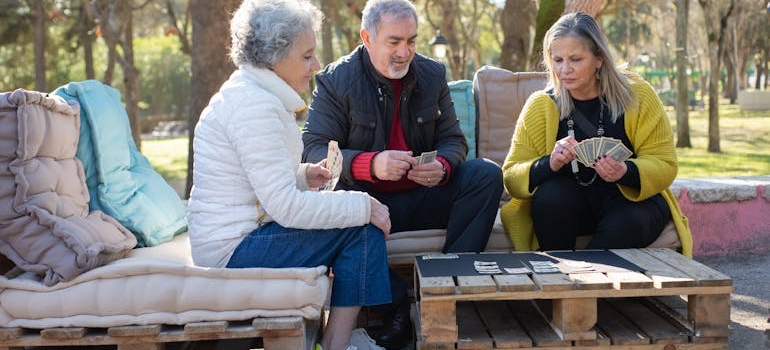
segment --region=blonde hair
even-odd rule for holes
[[[549,73],[548,78],[548,86],[553,89],[556,102],[559,108],[562,120],[574,111],[574,105],[566,88],[561,84],[551,62],[551,45],[554,39],[570,36],[582,42],[591,53],[601,59],[603,63],[596,73],[598,82],[601,101],[608,106],[613,124],[621,114],[634,103],[634,94],[629,85],[628,77],[612,64],[614,60],[607,44],[607,40],[596,21],[590,16],[581,12],[564,15],[555,22],[546,33],[543,42],[543,62]]]

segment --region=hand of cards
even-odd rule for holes
[[[327,156],[326,160],[325,167],[330,170],[332,174],[330,180],[325,184],[318,189],[320,190],[334,190],[339,179],[341,174],[342,169],[343,157],[337,142],[333,140],[331,140],[328,145]]]
[[[611,157],[617,161],[622,162],[628,159],[633,153],[618,139],[607,137],[593,137],[595,138],[586,139],[577,144],[574,148],[574,151],[578,160],[587,167],[593,167],[597,159],[602,156],[606,155]]]
[[[418,164],[424,164],[433,162],[435,160],[437,153],[437,151],[433,150],[435,151],[425,152],[421,153],[419,157],[414,157],[418,160]]]

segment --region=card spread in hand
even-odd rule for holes
[[[326,160],[325,167],[330,170],[332,174],[330,180],[325,184],[318,189],[322,190],[334,190],[339,179],[341,174],[342,170],[343,157],[338,145],[337,141],[331,140],[328,145],[327,156]]]
[[[588,167],[593,167],[598,158],[606,155],[611,157],[617,161],[622,162],[628,159],[633,153],[618,139],[607,137],[593,137],[595,138],[586,139],[577,144],[574,148],[577,160]]]

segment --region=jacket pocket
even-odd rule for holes
[[[374,139],[377,122],[376,116],[370,111],[358,110],[350,110],[350,130],[348,133],[348,144],[350,148],[365,150],[369,149],[371,143]]]
[[[425,146],[430,148],[433,143],[435,136],[437,125],[441,116],[441,110],[436,106],[430,106],[422,109],[416,112],[414,120],[421,140],[427,143]]]

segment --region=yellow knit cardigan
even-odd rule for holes
[[[629,160],[638,167],[641,185],[640,189],[618,185],[622,194],[631,201],[641,201],[661,192],[668,205],[682,245],[683,255],[692,257],[693,241],[686,216],[682,212],[675,197],[669,188],[676,176],[678,167],[671,127],[666,113],[657,95],[649,84],[640,79],[636,78],[631,80],[630,86],[638,103],[625,111],[625,130],[634,149],[637,157]],[[551,153],[556,141],[559,119],[559,113],[556,103],[543,91],[538,91],[529,97],[517,121],[510,148],[503,166],[505,189],[513,198],[501,207],[501,220],[516,250],[523,251],[538,249],[538,243],[533,231],[530,213],[531,199],[534,192],[529,192],[529,178],[530,168],[536,160]]]

